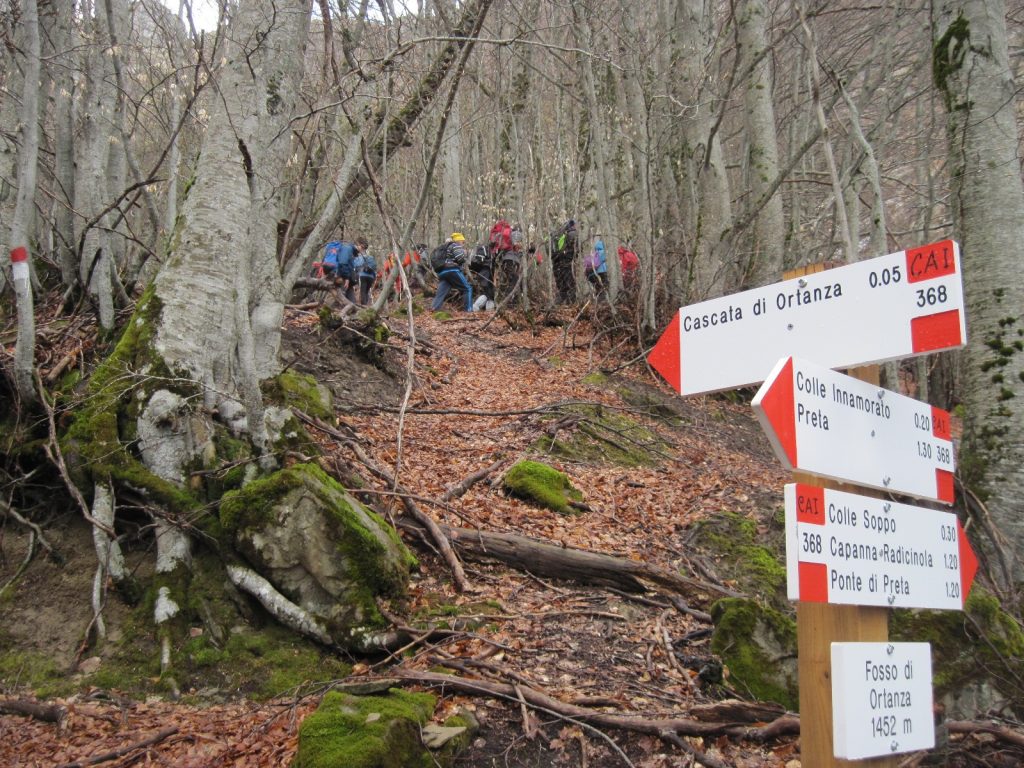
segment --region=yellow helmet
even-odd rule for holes
[[[463,234],[458,232],[456,232],[451,235],[451,240],[455,242],[465,242],[465,238]]]

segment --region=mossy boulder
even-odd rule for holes
[[[793,618],[754,600],[739,598],[728,598],[717,601],[712,607],[711,612],[715,627],[711,647],[729,669],[728,684],[732,687],[747,692],[759,701],[773,701],[795,711],[798,707],[798,673],[796,659],[796,624]]]
[[[236,548],[280,593],[324,622],[337,644],[358,648],[364,633],[386,625],[376,606],[376,598],[404,596],[410,570],[417,562],[389,525],[315,465],[298,464],[224,495],[219,516],[225,531],[232,536]]]
[[[790,608],[786,596],[786,573],[784,563],[784,519],[781,512],[764,523],[735,513],[723,511],[698,523],[695,530],[694,543],[714,561],[720,575],[745,594],[756,596],[781,611],[789,612]]]
[[[1021,672],[1024,667],[1024,632],[1014,618],[1002,610],[996,598],[975,584],[963,611],[893,611],[890,623],[890,638],[901,641],[928,642],[931,646],[935,699],[941,700],[949,719],[974,719],[995,711],[1008,712],[1018,719],[1024,717],[1024,689]]]
[[[330,390],[311,376],[288,370],[260,384],[264,394],[269,402],[282,406],[295,408],[313,417],[328,421],[333,417],[332,400]]]
[[[419,732],[433,712],[437,701],[433,695],[392,689],[384,695],[356,696],[334,691],[328,693],[317,710],[303,721],[299,731],[298,750],[292,768],[414,768],[418,766],[425,768],[438,765],[433,756],[422,744]]]
[[[608,464],[631,468],[656,466],[669,456],[668,450],[669,446],[652,431],[624,413],[599,405],[579,405],[566,408],[561,418],[567,425],[540,438],[533,447],[539,452],[569,461]]]
[[[514,496],[560,513],[569,513],[573,511],[569,501],[582,501],[582,493],[574,487],[566,474],[548,465],[536,461],[524,460],[513,466],[506,474],[504,481],[504,488]]]

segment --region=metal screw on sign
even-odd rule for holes
[[[886,390],[882,389],[879,389],[877,393],[879,399],[883,399],[885,394]]]
[[[884,477],[882,481],[884,486],[887,487],[890,485],[891,481],[891,477]]]
[[[888,655],[892,655],[894,653],[895,649],[894,645],[890,643],[886,646],[886,651]]]
[[[894,753],[898,750],[899,744],[898,746],[898,742],[894,741],[893,741],[890,746],[891,751]]]
[[[887,599],[888,599],[888,601],[889,605],[893,605],[895,602],[895,595],[889,595]]]
[[[892,505],[891,503],[887,502],[883,504],[883,508],[885,513],[889,513],[891,511]]]

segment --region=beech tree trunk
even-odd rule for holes
[[[18,262],[14,252],[19,251],[23,260],[27,254],[29,249],[29,236],[35,211],[34,204],[36,190],[37,162],[39,147],[39,87],[41,67],[40,58],[41,45],[36,0],[24,0],[22,22],[25,52],[24,75],[20,116],[20,144],[18,150],[17,170],[18,186],[10,225],[8,241],[10,245],[12,262]],[[13,277],[17,300],[18,323],[14,366],[15,384],[22,401],[33,402],[37,400],[34,378],[35,329],[34,316],[34,304],[30,278],[30,261],[22,260],[13,266]]]
[[[1017,90],[1008,57],[1005,8],[1002,0],[967,0],[935,3],[935,37],[933,71],[936,85],[946,100],[956,221],[961,243],[969,339],[963,362],[964,437],[958,462],[967,484],[986,499],[993,519],[1009,539],[1018,563],[1024,555],[1024,351],[1020,348],[1024,332],[1024,283],[1021,279],[1020,243],[1024,240],[1024,190],[1022,186],[1015,95]],[[1020,585],[1021,571],[1018,565],[1010,577]]]
[[[743,273],[740,277],[740,285],[745,288],[764,285],[778,280],[782,274],[785,243],[785,227],[781,194],[770,188],[779,172],[778,147],[773,96],[773,80],[765,30],[767,9],[764,0],[744,0],[737,9],[738,40],[741,58],[739,69],[744,75],[749,69],[749,78],[743,85],[747,157],[747,173],[751,204],[757,204],[764,195],[771,195],[756,217],[750,235],[750,247],[741,262]]]

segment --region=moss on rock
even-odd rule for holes
[[[594,463],[604,463],[627,467],[655,466],[663,459],[667,446],[656,434],[628,416],[601,406],[589,405],[569,407],[568,412],[579,414],[580,418],[570,427],[552,436],[544,436],[533,446],[539,452],[571,461]],[[564,439],[556,439],[560,433]]]
[[[288,370],[262,383],[261,388],[268,401],[281,406],[295,408],[313,417],[328,421],[334,416],[330,392],[326,387],[318,383],[314,377]]]
[[[566,474],[540,462],[526,460],[518,463],[509,470],[504,479],[504,486],[508,492],[520,498],[560,513],[571,513],[570,500],[582,501],[582,493],[574,487]]]
[[[298,749],[292,768],[414,768],[419,765],[425,768],[436,765],[432,756],[421,744],[420,729],[428,720],[436,705],[436,698],[430,694],[391,689],[386,695],[358,697],[334,691],[328,693],[318,709],[304,720],[300,728]]]
[[[759,701],[773,701],[793,710],[798,709],[798,697],[796,657],[796,623],[791,617],[750,599],[736,598],[725,598],[712,605],[711,613],[715,627],[711,648],[728,668],[730,685],[749,691]]]
[[[758,596],[780,610],[789,610],[786,595],[786,573],[784,565],[784,520],[773,516],[767,531],[760,529],[758,522],[733,512],[722,512],[698,523],[694,542],[715,559],[726,577],[737,584],[744,593]]]
[[[1017,621],[1000,607],[998,600],[979,585],[975,585],[962,611],[893,610],[890,625],[890,638],[903,641],[926,642],[931,644],[935,698],[945,700],[948,717],[974,718],[991,708],[999,708],[1008,703],[1016,709],[1017,716],[1024,716],[1024,689],[1019,671],[1024,667],[1024,633]]]

